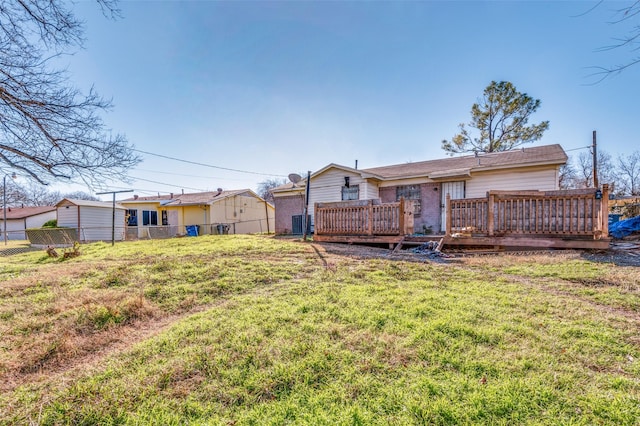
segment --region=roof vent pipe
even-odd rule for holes
[[[355,168],[357,171],[358,167],[358,161],[356,158],[355,163]]]

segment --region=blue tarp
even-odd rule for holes
[[[615,238],[620,239],[636,232],[640,232],[640,216],[624,220],[614,223],[609,226],[609,235]]]

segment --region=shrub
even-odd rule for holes
[[[51,219],[43,224],[42,227],[43,228],[56,228],[57,226],[57,219]]]

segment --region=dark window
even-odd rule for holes
[[[143,210],[143,226],[150,225],[157,225],[158,223],[157,211],[151,211]]]
[[[398,202],[402,198],[414,201],[414,216],[421,216],[421,192],[420,185],[406,185],[404,186],[398,186],[396,189],[396,199]]]
[[[129,209],[126,211],[127,219],[127,225],[130,226],[137,226],[137,209]]]
[[[359,185],[352,185],[349,187],[343,186],[342,189],[342,201],[355,200],[359,200]]]
[[[162,218],[162,225],[167,226],[168,224],[168,217],[166,209],[161,212]]]

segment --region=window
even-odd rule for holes
[[[143,226],[152,225],[157,225],[158,223],[158,218],[157,211],[152,211],[144,210],[142,211],[143,221]]]
[[[162,221],[162,225],[167,226],[168,224],[168,215],[166,210],[163,210],[161,213]]]
[[[342,189],[342,201],[355,200],[359,200],[359,185],[352,185],[349,187],[343,186]]]
[[[404,186],[398,186],[396,189],[396,199],[398,202],[402,198],[414,201],[414,216],[421,216],[421,190],[420,185],[406,185]]]
[[[127,221],[127,225],[130,226],[137,226],[137,209],[128,209],[126,212]]]

